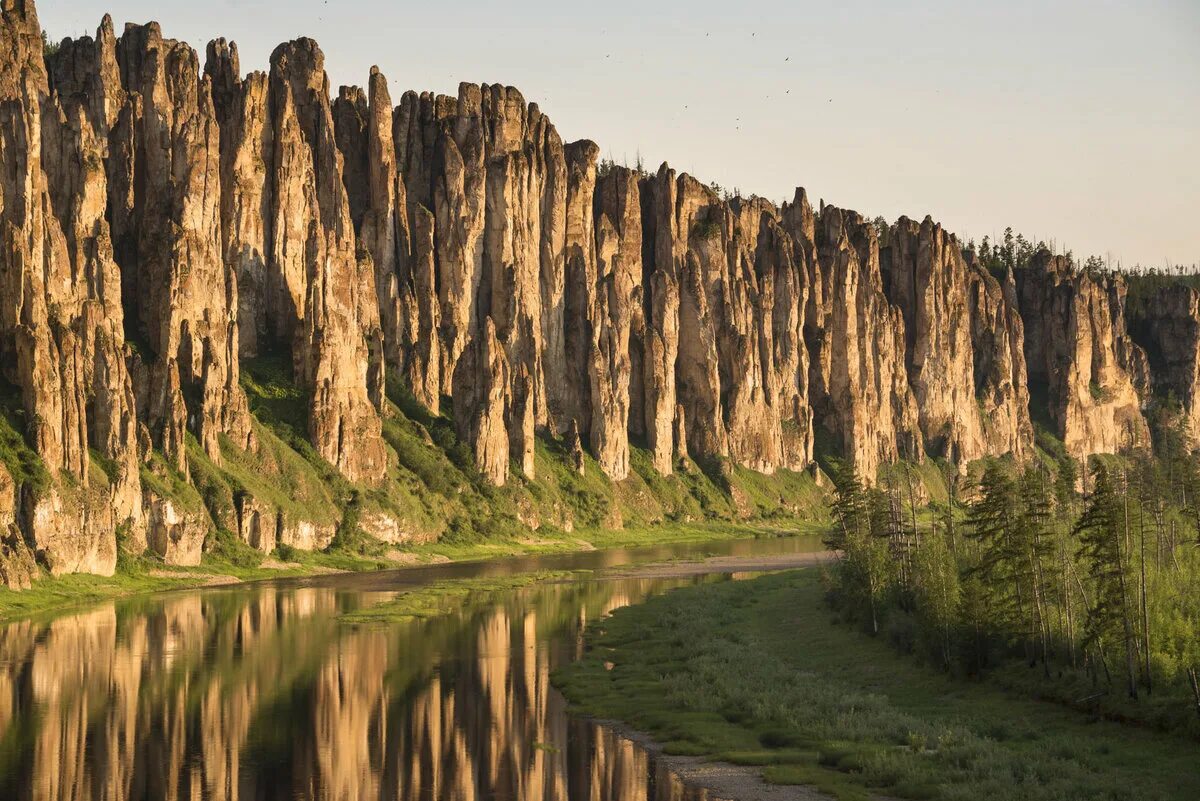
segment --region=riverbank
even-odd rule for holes
[[[531,532],[525,537],[472,542],[436,542],[400,548],[332,548],[325,552],[288,551],[265,556],[237,542],[219,541],[198,567],[174,567],[152,558],[123,555],[113,577],[80,574],[40,577],[29,590],[0,589],[0,622],[31,614],[49,613],[119,597],[164,591],[344,572],[361,572],[401,569],[412,566],[519,556],[723,540],[789,536],[814,533],[813,523],[801,520],[775,521],[752,523],[709,522],[668,524],[615,530],[589,529],[566,532]]]
[[[880,795],[912,799],[988,799],[1022,801],[1085,799],[1171,800],[1200,798],[1195,743],[1141,729],[1093,720],[1070,709],[1013,695],[993,684],[962,682],[923,667],[879,641],[830,620],[817,570],[804,570],[755,579],[687,587],[619,611],[590,630],[586,658],[556,673],[555,680],[578,713],[621,721],[661,742],[666,752],[759,767],[769,783],[809,785],[844,801],[860,801]]]

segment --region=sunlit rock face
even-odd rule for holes
[[[1030,386],[1045,395],[1044,403],[1057,432],[1073,457],[1080,460],[1093,453],[1110,453],[1150,443],[1148,427],[1142,412],[1143,401],[1149,398],[1151,378],[1146,352],[1128,336],[1124,314],[1126,287],[1121,276],[1094,276],[1072,267],[1065,259],[1043,250],[1035,255],[1030,266],[1017,272],[1017,296],[1025,328],[1025,347]]]
[[[26,455],[8,465],[14,512],[7,530],[52,573],[114,571],[118,533],[134,551],[148,546],[169,562],[193,564],[210,534],[227,529],[264,551],[281,542],[317,548],[331,539],[343,479],[366,495],[395,489],[397,460],[382,434],[400,399],[421,414],[446,414],[487,482],[538,481],[538,438],[564,441],[581,470],[588,451],[609,481],[629,479],[644,448],[647,468],[666,476],[688,461],[767,472],[810,468],[818,451],[850,460],[867,483],[888,463],[938,455],[960,466],[985,456],[1033,454],[1031,417],[1045,420],[1075,458],[1146,444],[1144,407],[1153,392],[1179,400],[1188,426],[1197,429],[1195,295],[1173,288],[1133,310],[1127,332],[1124,281],[1082,272],[1046,252],[1012,275],[990,275],[932,218],[880,226],[849,210],[811,203],[802,189],[787,203],[731,196],[665,164],[653,172],[611,164],[592,140],[565,141],[547,115],[512,86],[463,83],[454,96],[405,91],[395,104],[386,77],[373,67],[362,86],[330,87],[317,42],[302,38],[278,46],[267,71],[242,74],[236,44],[217,38],[200,55],[151,23],[116,29],[106,16],[95,33],[44,50],[33,0],[0,4],[0,340],[1,404],[15,415]],[[294,447],[328,464],[324,510],[299,512],[240,483],[218,504],[203,477],[232,458],[276,479],[290,468],[251,413],[242,382],[267,362],[295,389]],[[394,518],[375,527],[397,541],[411,525]]]
[[[1033,444],[1023,357],[1024,332],[1008,277],[1004,286],[984,270],[968,262],[954,236],[927,217],[920,224],[903,217],[885,233],[880,257],[886,295],[903,312],[905,336],[905,365],[918,407],[921,432],[930,451],[959,461],[971,461],[986,455],[1010,453],[1022,458]]]
[[[379,410],[379,380],[371,378],[383,353],[379,343],[379,315],[373,268],[369,258],[358,250],[347,191],[342,177],[343,157],[337,147],[323,55],[313,40],[300,39],[279,46],[272,55],[269,92],[274,128],[272,170],[274,208],[268,286],[267,326],[281,341],[290,342],[296,379],[308,392],[308,433],[318,452],[350,480],[375,482],[382,478],[387,464]]]
[[[810,273],[812,280],[806,329],[812,360],[810,370],[815,420],[841,442],[844,451],[863,476],[873,476],[880,465],[903,458],[920,460],[924,452],[917,405],[904,363],[904,319],[900,308],[891,304],[885,295],[880,271],[878,236],[873,226],[858,214],[826,206],[813,222],[815,260]],[[801,230],[809,227],[803,207],[796,212]],[[801,195],[796,206],[808,205]]]

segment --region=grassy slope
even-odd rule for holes
[[[808,570],[737,582],[685,588],[617,612],[588,635],[593,646],[586,657],[554,677],[576,708],[591,715],[623,720],[665,742],[669,751],[712,756],[747,764],[761,764],[769,781],[813,784],[843,799],[862,799],[879,792],[899,798],[978,799],[1028,801],[1196,799],[1200,796],[1196,743],[1136,728],[1094,721],[1071,710],[1008,693],[994,683],[964,683],[923,667],[879,641],[832,622],[823,602],[818,572]]]
[[[223,440],[221,464],[213,463],[189,434],[187,455],[190,478],[172,469],[157,452],[142,470],[143,482],[157,493],[173,499],[181,509],[208,515],[213,523],[200,567],[176,570],[149,555],[122,553],[116,576],[43,576],[29,592],[0,591],[0,618],[125,594],[203,584],[214,574],[248,580],[329,570],[365,570],[396,567],[398,550],[405,561],[457,560],[753,535],[765,531],[812,532],[828,518],[823,495],[810,474],[781,471],[770,477],[726,465],[698,465],[685,459],[672,477],[658,476],[645,450],[633,448],[631,477],[617,484],[607,479],[590,455],[580,476],[561,441],[540,436],[536,453],[536,480],[526,480],[515,468],[507,487],[496,488],[484,484],[448,418],[427,413],[398,385],[389,386],[383,426],[390,459],[387,479],[376,487],[347,482],[317,454],[307,438],[306,400],[293,381],[289,358],[277,354],[243,362],[242,382],[253,414],[257,453],[244,452]],[[332,548],[316,554],[283,547],[275,555],[288,569],[263,569],[264,556],[241,542],[235,534],[237,502],[245,494],[290,520],[305,520],[339,529]],[[24,442],[20,402],[12,387],[0,386],[0,457],[18,482],[50,481],[36,455]],[[397,550],[365,534],[365,521],[382,513],[399,521],[409,541]]]

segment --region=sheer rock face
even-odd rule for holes
[[[793,470],[805,469],[813,460],[814,436],[812,407],[809,396],[809,353],[804,341],[804,317],[808,304],[810,246],[809,249],[789,232],[788,209],[784,207],[779,215],[767,214],[760,215],[760,229],[755,256],[756,271],[760,281],[771,289],[771,365],[775,379],[776,403],[781,420],[782,465]]]
[[[694,457],[724,457],[729,455],[727,434],[721,408],[721,392],[717,336],[722,320],[720,302],[726,263],[726,249],[732,234],[725,207],[710,188],[685,173],[678,178],[672,225],[674,240],[670,246],[679,278],[679,348],[675,371],[677,400],[686,411],[687,450]]]
[[[534,431],[530,422],[539,419],[538,411],[545,408],[541,353],[542,338],[539,281],[540,200],[533,163],[524,151],[497,157],[488,167],[487,210],[484,244],[485,279],[490,290],[486,305],[495,324],[497,338],[503,345],[512,372],[511,401],[508,424],[512,455],[528,478],[533,478]]]
[[[436,268],[431,249],[433,245],[432,224],[419,244],[411,244],[405,188],[397,169],[393,132],[393,112],[386,79],[377,68],[372,68],[369,81],[364,153],[360,158],[365,159],[364,207],[359,226],[359,243],[369,253],[374,269],[374,277],[383,343],[384,362],[389,370],[412,377],[418,374],[424,379],[413,387],[414,394],[431,412],[438,412],[441,392],[436,279],[429,271]],[[413,358],[414,350],[424,354],[423,360]],[[419,282],[430,294],[416,287]]]
[[[866,481],[873,480],[880,465],[902,458],[921,460],[923,449],[917,405],[904,368],[905,330],[902,311],[889,303],[883,291],[877,235],[872,225],[855,213],[826,206],[815,223],[816,266],[812,271],[813,286],[806,329],[814,344],[811,369],[814,409],[817,421],[839,440],[843,451]],[[803,213],[797,212],[801,229],[807,226]]]
[[[274,132],[273,196],[275,203],[268,297],[268,326],[283,341],[291,341],[295,377],[310,391],[309,434],[318,452],[350,480],[374,482],[382,478],[387,464],[377,406],[381,401],[382,387],[378,372],[382,357],[373,266],[368,258],[359,260],[347,193],[342,178],[342,157],[337,147],[322,53],[312,40],[302,39],[279,46],[271,57],[270,91]]]
[[[124,95],[119,83],[111,21],[106,16],[96,37],[64,42],[49,65],[59,97],[43,107],[43,160],[56,213],[64,233],[73,283],[71,300],[59,299],[59,307],[77,308],[77,327],[84,356],[83,379],[88,388],[85,421],[89,445],[109,461],[109,491],[115,522],[128,524],[129,542],[135,547],[144,542],[138,452],[137,410],[132,382],[127,369],[120,273],[113,256],[111,235],[105,215],[108,190],[103,158],[107,151],[107,135]]]
[[[590,371],[593,342],[593,315],[595,311],[598,278],[594,210],[599,148],[594,142],[583,140],[567,144],[563,151],[565,162],[565,199],[562,254],[561,289],[555,288],[560,299],[555,306],[552,317],[562,328],[554,336],[552,355],[561,359],[562,369],[552,370],[548,394],[551,401],[551,420],[556,431],[565,431],[574,422],[583,438],[587,439],[592,421],[592,397]]]
[[[1023,336],[1018,316],[1005,309],[1005,296],[994,278],[981,269],[969,267],[956,240],[928,217],[920,224],[903,217],[886,234],[887,242],[881,251],[881,266],[888,299],[903,312],[905,335],[905,365],[919,411],[920,427],[929,451],[961,464],[989,454],[1012,453],[1020,459],[1032,441],[1027,395],[1013,389],[1012,353],[1021,354]]]
[[[437,354],[441,371],[423,370],[430,379],[440,372],[441,392],[449,393],[460,356],[479,333],[480,320],[490,317],[510,366],[506,428],[513,457],[528,477],[533,477],[534,431],[541,427],[560,433],[574,419],[584,430],[589,425],[587,372],[591,354],[589,322],[596,284],[592,208],[597,148],[589,143],[565,147],[550,121],[511,86],[462,84],[457,98],[406,92],[395,114],[392,139],[414,228],[409,319],[433,321],[440,333],[439,343],[410,342],[408,350],[422,349],[422,362]],[[416,264],[415,214],[422,206],[432,212],[432,249],[422,257],[435,266],[432,284],[419,274],[426,266]],[[438,287],[438,309],[422,309],[420,282]],[[545,372],[546,358],[557,367],[573,364],[572,371]],[[579,278],[572,298],[572,267]],[[573,343],[578,358],[572,361],[567,354]],[[574,230],[574,262],[570,257]]]
[[[1043,250],[1035,255],[1030,266],[1016,273],[1021,315],[1025,324],[1025,353],[1031,387],[1044,387],[1050,417],[1071,456],[1081,460],[1094,453],[1111,453],[1149,443],[1149,429],[1140,409],[1150,390],[1149,367],[1145,352],[1128,336],[1124,318],[1125,284],[1119,276],[1096,277],[1072,268],[1066,260]]]
[[[455,367],[453,386],[454,415],[459,437],[472,449],[477,466],[486,480],[498,486],[506,484],[509,462],[509,436],[507,428],[511,406],[510,383],[510,366],[504,350],[496,337],[495,326],[490,318],[485,318],[484,325],[461,355]]]
[[[600,182],[595,195],[597,271],[596,306],[591,316],[594,321],[589,371],[592,417],[590,431],[590,447],[605,474],[616,480],[627,478],[630,469],[629,436],[631,394],[642,391],[640,379],[635,385],[631,341],[631,332],[640,327],[642,294],[642,248],[641,205],[636,174],[625,168],[614,168]]]
[[[405,279],[401,286],[399,307],[403,324],[401,342],[402,353],[400,370],[414,396],[425,408],[434,413],[439,412],[442,389],[441,369],[443,364],[439,334],[440,324],[440,307],[437,301],[434,216],[422,206],[417,205],[412,208],[412,250]]]
[[[25,437],[42,461],[45,479],[17,487],[7,471],[5,514],[52,573],[86,571],[110,574],[115,566],[115,526],[126,524],[135,547],[143,535],[132,386],[126,371],[120,287],[105,212],[104,140],[114,95],[98,88],[113,65],[111,24],[106,20],[97,38],[68,42],[50,68],[76,81],[65,83],[63,96],[52,95],[41,45],[41,30],[32,3],[4,2],[0,12],[0,164],[0,358],[4,379],[17,387],[27,423]],[[12,559],[7,580],[21,584],[29,550],[15,539],[6,549]],[[90,446],[112,463],[111,475],[91,470]],[[11,524],[3,525],[0,536],[12,537]]]
[[[448,394],[458,357],[478,330],[477,309],[483,272],[483,237],[486,199],[486,150],[484,136],[483,93],[479,85],[461,84],[457,100],[425,94],[405,93],[393,117],[393,137],[396,166],[403,179],[397,188],[408,201],[428,208],[434,216],[439,313],[442,325],[441,360],[442,391]],[[445,116],[434,115],[435,99]]]
[[[1163,396],[1172,395],[1180,404],[1184,423],[1193,441],[1200,441],[1200,293],[1190,287],[1166,286],[1144,298],[1130,312],[1130,334],[1146,352],[1155,391]]]
[[[778,211],[771,203],[758,198],[747,201],[737,200],[730,204],[733,227],[725,275],[721,284],[721,306],[723,310],[719,341],[722,405],[728,428],[730,456],[738,464],[768,474],[785,463],[782,419],[789,410],[780,404],[784,369],[799,371],[799,363],[776,364],[776,274],[793,274],[795,266],[785,245],[780,253],[769,241],[785,239],[778,227]],[[779,311],[781,315],[798,314],[799,304]],[[798,429],[804,424],[793,419]],[[787,379],[795,383],[794,372]]]
[[[975,268],[969,290],[969,307],[974,348],[974,376],[975,396],[984,420],[985,449],[983,455],[1010,453],[1020,459],[1031,455],[1033,438],[1027,370],[1024,355],[1024,324],[1019,312],[1015,280],[1010,270],[1001,285],[983,270]]]
[[[219,435],[225,434],[238,448],[250,446],[249,412],[239,381],[236,278],[225,269],[222,247],[219,134],[209,77],[200,78],[197,54],[185,44],[163,38],[156,23],[127,27],[115,48],[127,98],[114,135],[122,145],[115,154],[110,151],[110,175],[117,185],[109,200],[119,206],[111,212],[124,289],[126,313],[149,349],[151,382],[162,401],[151,408],[149,422],[158,444],[173,463],[182,468],[184,458],[182,433],[171,426],[183,418],[210,459],[221,461]],[[178,390],[170,373],[178,370]]]
[[[675,369],[679,348],[679,271],[675,260],[676,224],[674,213],[676,194],[675,174],[663,164],[655,177],[646,179],[641,184],[643,215],[643,264],[645,291],[645,304],[643,346],[643,407],[644,435],[656,470],[664,475],[672,474],[675,456],[686,452],[686,437],[682,408],[677,402]]]
[[[252,358],[269,349],[271,344],[267,326],[266,294],[268,283],[268,248],[271,241],[272,205],[272,188],[267,166],[273,161],[273,128],[269,119],[268,81],[265,73],[254,72],[241,79],[236,46],[218,40],[209,44],[205,72],[210,78],[215,112],[219,121],[221,136],[220,154],[222,250],[226,269],[234,278],[237,288],[238,350],[241,358]]]

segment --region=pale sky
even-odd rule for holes
[[[854,0],[803,2],[571,2],[382,2],[374,0],[40,0],[39,17],[53,39],[94,31],[104,11],[111,12],[119,34],[124,22],[158,20],[167,36],[187,41],[200,51],[217,35],[238,42],[243,71],[267,68],[270,52],[282,41],[306,34],[321,43],[332,85],[365,83],[372,63],[389,78],[394,101],[408,88],[454,94],[460,81],[511,84],[548,114],[565,140],[594,139],[604,155],[632,164],[638,152],[651,170],[664,160],[703,179],[780,201],[802,184],[813,198],[887,218],[932,216],[964,238],[1000,234],[1006,226],[1071,248],[1079,257],[1093,252],[1129,264],[1200,263],[1200,0],[1042,0],[911,2]]]

